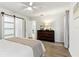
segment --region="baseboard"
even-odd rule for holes
[[[55,39],[55,42],[65,42],[63,41],[56,41]]]
[[[64,42],[62,41],[55,41],[55,43],[63,43],[64,45]]]
[[[68,50],[70,55],[72,58],[72,54],[69,48]]]

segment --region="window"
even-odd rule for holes
[[[23,26],[24,22],[23,24],[23,19],[17,18],[15,18],[15,36],[18,37],[24,37],[24,24]]]
[[[3,20],[3,38],[5,38],[14,37],[15,33],[15,25],[14,27],[15,24],[14,17],[6,15],[4,15]]]

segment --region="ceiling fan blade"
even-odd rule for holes
[[[35,6],[31,7],[35,10],[37,10],[39,8]]]
[[[28,10],[32,11],[33,9],[37,9],[37,7],[32,5],[34,5],[34,2],[29,2],[25,3],[27,2],[22,2],[22,4],[24,4],[23,8],[24,10]]]
[[[32,6],[33,4],[33,2],[29,2],[29,5]]]
[[[23,9],[25,12],[26,10],[29,11],[33,11],[33,8],[29,7]]]
[[[25,11],[29,9],[25,8],[22,10]]]
[[[32,8],[36,9],[38,8],[34,6]]]

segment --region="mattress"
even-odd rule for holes
[[[37,40],[34,40],[30,39],[32,40],[23,38],[17,37],[11,37],[13,38],[8,38],[7,40],[12,42],[16,42],[16,43],[20,44],[31,47],[33,51],[33,56],[36,57],[40,57],[44,55],[45,51],[45,50],[44,46],[41,41]]]
[[[33,51],[31,47],[20,44],[17,44],[17,43],[6,40],[0,40],[0,57],[33,57]]]

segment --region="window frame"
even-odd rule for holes
[[[15,37],[15,18],[13,16],[7,15],[4,14],[3,17],[3,36],[4,40],[7,36],[11,36]],[[9,24],[13,24],[14,27],[12,28],[5,28],[4,24],[6,23]],[[8,16],[13,18],[13,22],[11,22],[5,21],[5,17],[7,17]],[[5,30],[13,30],[13,33],[11,34],[4,35],[6,34],[4,34]]]

